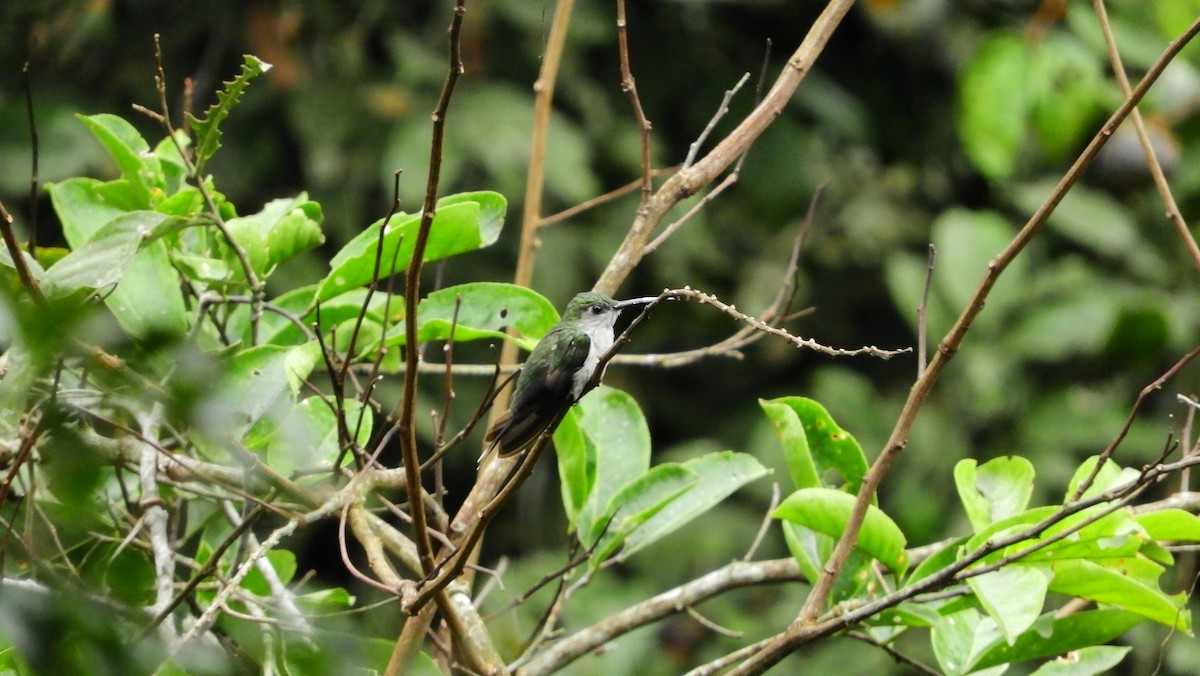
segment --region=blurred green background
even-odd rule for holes
[[[740,180],[641,265],[619,295],[644,295],[689,283],[753,313],[769,304],[785,270],[788,250],[818,184],[826,183],[801,259],[795,308],[816,308],[790,326],[796,333],[839,348],[914,346],[928,242],[938,246],[928,324],[933,345],[949,327],[993,257],[1034,210],[1120,98],[1090,3],[1028,0],[869,0],[853,9],[786,110],[750,152]],[[325,258],[388,208],[393,172],[402,169],[401,206],[416,210],[424,185],[432,107],[443,81],[450,2],[152,2],[18,0],[0,4],[0,200],[28,228],[30,148],[21,67],[30,58],[42,181],[115,173],[75,114],[114,112],[131,119],[152,143],[162,136],[155,122],[130,110],[133,102],[156,109],[153,34],[160,33],[171,105],[183,111],[183,78],[194,80],[193,111],[201,110],[249,52],[274,65],[224,126],[223,148],[209,167],[221,191],[248,213],[270,199],[306,191],[325,208],[328,243],[271,277],[276,292],[319,279]],[[1075,465],[1114,438],[1137,392],[1196,344],[1200,276],[1168,223],[1128,124],[1001,283],[917,422],[910,444],[880,493],[881,504],[917,545],[967,531],[949,473],[957,460],[1021,453],[1034,461],[1042,500],[1058,500]],[[743,360],[713,359],[674,369],[611,368],[606,382],[634,393],[650,421],[658,460],[677,460],[724,447],[753,453],[769,466],[781,467],[773,433],[755,400],[793,394],[816,398],[875,457],[894,422],[916,372],[915,359],[830,358],[767,339],[747,349]],[[710,147],[747,112],[769,39],[768,85],[824,4],[810,0],[629,2],[631,65],[652,132],[655,167],[679,164],[730,88],[747,72],[753,74],[708,142]],[[426,285],[512,278],[532,124],[532,95],[554,2],[469,2],[464,34],[465,70],[449,114],[442,193],[489,188],[504,193],[512,207],[498,245],[430,270]],[[620,82],[612,3],[577,3],[558,84],[547,159],[546,215],[628,183],[639,174],[639,137]],[[741,556],[752,541],[770,497],[770,482],[762,480],[686,531],[598,580],[578,596],[565,620],[576,627]],[[719,624],[746,632],[745,639],[719,638],[685,615],[629,637],[608,655],[578,662],[577,673],[672,673],[777,630],[793,617],[804,590],[775,588],[722,597],[700,609]],[[1186,48],[1142,105],[1185,220],[1200,215],[1200,46]],[[634,217],[636,192],[544,230],[533,286],[559,305],[593,283]],[[491,529],[483,561],[515,555],[503,598],[562,564],[566,540],[553,467],[545,464]],[[1134,80],[1200,9],[1196,0],[1110,2],[1116,40]],[[626,351],[662,352],[708,345],[737,330],[731,321],[705,306],[677,304],[658,309]],[[1153,398],[1116,457],[1127,466],[1155,459],[1184,420],[1173,394],[1198,390],[1194,367]],[[889,657],[837,638],[792,659],[812,671],[877,674],[893,667]],[[302,551],[301,567],[349,584],[338,560],[325,559],[330,532],[314,529]],[[1133,673],[1154,668],[1166,630],[1148,627],[1134,635]],[[1170,640],[1161,673],[1196,673],[1200,660],[1194,641]],[[475,456],[465,452],[447,464],[452,499],[467,493]],[[62,243],[45,193],[36,202],[38,243]],[[477,402],[483,384],[461,380],[458,401]],[[758,556],[784,556],[782,538],[771,532]],[[427,382],[425,409],[439,406],[440,383]],[[1188,585],[1196,559],[1183,557],[1178,583]],[[915,639],[904,647],[928,658],[928,643]],[[460,424],[473,413],[466,402],[453,413]],[[536,597],[522,614],[537,615],[545,595]],[[489,361],[495,353],[482,350],[459,357]]]

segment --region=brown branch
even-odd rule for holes
[[[846,13],[853,4],[853,0],[831,0],[816,21],[760,104],[724,139],[703,158],[690,167],[677,173],[669,179],[640,207],[624,240],[593,289],[612,295],[645,254],[646,243],[663,218],[679,201],[697,193],[738,160],[761,134],[781,113]]]
[[[625,0],[616,0],[618,48],[621,78],[621,87],[630,100],[639,129],[641,141],[641,186],[642,190],[641,205],[644,207],[651,197],[652,189],[651,173],[652,169],[651,156],[651,124],[645,114],[638,95],[635,80],[630,66],[625,5]]]
[[[6,248],[9,253],[21,284],[26,288],[34,301],[40,303],[45,299],[36,280],[31,273],[27,262],[16,239],[13,229],[13,218],[0,201],[0,234],[3,238]]]
[[[461,29],[465,12],[465,0],[457,0],[449,30],[449,68],[447,77],[432,116],[433,123],[429,172],[422,209],[422,214],[414,244],[412,258],[405,275],[405,292],[406,368],[403,397],[397,423],[401,431],[402,463],[406,473],[408,502],[414,523],[413,530],[425,575],[429,574],[434,566],[432,545],[426,529],[426,517],[421,497],[420,464],[416,436],[415,411],[419,353],[416,348],[418,335],[417,314],[423,260],[435,212],[442,160],[446,116],[450,100],[463,69],[460,48]]]
[[[655,596],[558,641],[536,656],[523,668],[516,672],[524,676],[553,673],[581,656],[585,655],[624,634],[680,612],[707,599],[736,588],[760,584],[801,580],[802,576],[794,559],[789,558],[759,562],[733,562],[685,584]]]

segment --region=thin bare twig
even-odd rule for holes
[[[641,187],[643,181],[639,178],[624,185],[550,216],[540,218],[537,222],[537,228],[546,227],[568,219],[594,208],[612,201]],[[681,165],[671,167],[655,169],[651,172],[652,178],[673,173],[679,169]]]
[[[887,359],[900,354],[911,352],[912,348],[884,349],[873,346],[868,346],[852,349],[832,348],[811,340],[794,335],[787,331],[739,311],[734,306],[723,303],[716,296],[687,287],[665,291],[664,296],[679,298],[689,298],[717,308],[727,315],[750,326],[755,330],[782,338],[796,346],[813,350],[832,356],[857,356],[864,355]]]
[[[1179,360],[1169,369],[1140,391],[1120,431],[1100,455],[1092,470],[1086,479],[1080,483],[1072,499],[1078,501],[1091,486],[1101,469],[1122,442],[1128,433],[1142,406],[1148,396],[1159,389],[1196,357],[1200,355],[1200,345]]]
[[[746,72],[733,87],[726,91],[717,110],[695,141],[689,146],[689,150],[682,167],[684,170],[692,165],[700,149],[720,121],[729,111],[729,105],[733,97],[748,81],[750,74]]]
[[[15,236],[13,229],[13,218],[0,201],[0,234],[3,238],[7,250],[12,260],[22,286],[27,289],[32,299],[39,303],[45,299],[36,280],[31,273],[28,264]]]

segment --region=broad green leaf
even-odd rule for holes
[[[292,208],[280,217],[268,231],[266,240],[270,262],[277,266],[303,252],[314,248],[324,243],[325,237],[321,227],[323,215],[317,202],[307,201],[303,192],[300,197],[290,200],[275,200],[275,202],[283,202]]]
[[[454,339],[459,342],[485,338],[508,338],[505,329],[513,326],[520,334],[519,343],[529,349],[557,323],[559,316],[552,303],[539,294],[529,289],[506,283],[477,282],[459,285],[432,292],[418,305],[418,317],[420,340],[449,340],[452,324]],[[403,343],[402,327],[396,327],[400,330],[396,340],[389,339],[388,345]]]
[[[978,51],[965,65],[959,79],[957,129],[964,149],[975,166],[987,177],[994,180],[1007,178],[1014,173],[1026,135],[1031,102],[1026,90],[1029,66],[1025,40],[1015,32],[993,32]]]
[[[799,489],[788,497],[772,512],[772,516],[801,525],[834,538],[839,538],[844,531],[855,502],[855,496],[838,490],[822,488]],[[892,519],[876,506],[870,505],[866,514],[855,546],[879,561],[898,574],[902,574],[907,565],[906,540],[902,532]]]
[[[781,524],[788,550],[796,560],[801,572],[810,583],[818,579],[822,573],[822,564],[826,560],[828,547],[823,547],[820,538],[833,539],[809,528],[785,521]]]
[[[775,401],[770,401],[759,399],[759,403],[775,428],[793,484],[797,488],[808,488],[821,487],[822,483],[814,462],[803,425],[794,409],[786,404]]]
[[[1086,499],[1098,495],[1115,487],[1129,483],[1137,479],[1138,472],[1130,468],[1122,468],[1110,459],[1103,464],[1082,498]],[[1098,461],[1098,456],[1091,456],[1084,461],[1076,471],[1069,483],[1064,496],[1064,502],[1074,499],[1075,494],[1083,483],[1092,473]]]
[[[967,552],[974,551],[990,540],[996,539],[1002,535],[1006,536],[1012,533],[1019,533],[1040,522],[1058,511],[1059,507],[1053,506],[1044,506],[1031,509],[1003,520],[997,521],[977,533],[968,540],[965,546]],[[1013,546],[1022,546],[1020,542]]]
[[[868,467],[864,453],[852,435],[838,427],[826,409],[814,400],[802,397],[784,397],[767,402],[759,401],[775,425],[783,445],[790,472],[798,488],[818,487],[837,481],[838,487],[849,492],[857,492]],[[791,410],[791,416],[781,406]]]
[[[1159,541],[1200,541],[1200,517],[1181,509],[1172,508],[1153,512],[1144,513],[1134,517],[1139,524],[1143,527],[1151,539]]]
[[[1003,641],[998,641],[978,658],[974,666],[980,668],[987,668],[1002,664],[1016,663],[1063,654],[1091,646],[1101,645],[1123,634],[1143,620],[1137,615],[1113,607],[1076,613],[1056,620],[1051,612],[1047,614],[1035,624],[1035,628],[1023,633],[1011,646]]]
[[[159,159],[151,152],[148,144],[131,124],[119,116],[108,114],[77,116],[93,133],[113,158],[136,199],[137,208],[145,209],[150,208],[164,196],[165,181]]]
[[[127,212],[115,206],[102,196],[100,187],[106,185],[99,180],[88,178],[72,178],[65,181],[49,184],[48,188],[54,208],[62,224],[64,236],[71,247],[76,248],[82,247],[97,232],[104,226]]]
[[[596,465],[596,452],[594,444],[587,438],[579,424],[578,411],[574,407],[567,413],[553,435],[562,499],[570,530],[575,530],[576,521],[587,500],[590,493]]]
[[[613,497],[603,520],[607,525],[589,561],[589,568],[594,571],[619,547],[624,543],[629,535],[695,485],[699,477],[682,465],[671,463],[654,467],[627,485]]]
[[[974,459],[965,459],[956,464],[954,474],[957,490],[974,530],[978,532],[994,522],[1008,518],[1024,511],[1032,494],[1034,474],[1033,464],[1019,455],[992,459],[980,467]]]
[[[48,298],[63,297],[80,290],[103,288],[117,283],[128,268],[142,241],[142,232],[166,217],[155,212],[141,211],[128,214],[119,218],[103,228],[90,241],[74,250],[48,270],[42,280],[42,289]]]
[[[784,521],[781,525],[789,551],[796,560],[804,577],[811,581],[818,579],[822,573],[824,565],[836,544],[835,538],[798,524]],[[861,596],[863,591],[873,579],[873,559],[856,548],[851,554],[846,564],[834,583],[829,600],[830,605],[849,600]]]
[[[1126,571],[1117,570],[1084,560],[1073,559],[1052,562],[1053,577],[1049,587],[1050,591],[1092,600],[1099,604],[1115,606],[1167,626],[1172,627],[1191,635],[1191,614],[1186,606],[1187,598],[1182,594],[1171,596],[1143,581],[1147,576],[1146,566],[1160,567],[1148,561],[1133,559],[1126,561]]]
[[[959,552],[968,539],[964,537],[960,537],[947,543],[934,553],[924,559],[911,573],[905,581],[906,586],[925,578],[957,561]]]
[[[241,71],[233,80],[226,81],[223,88],[217,92],[217,101],[207,109],[203,119],[197,118],[190,113],[186,114],[190,125],[196,138],[195,155],[196,174],[202,174],[204,166],[220,147],[220,140],[222,133],[219,127],[239,101],[251,80],[270,69],[271,65],[251,55],[244,55]]]
[[[1013,564],[989,573],[968,578],[967,582],[987,612],[1000,628],[1010,645],[1037,620],[1043,608],[1048,587],[1047,573],[1035,567]]]
[[[767,474],[768,470],[750,454],[721,451],[690,460],[682,464],[682,468],[697,478],[687,490],[650,516],[625,539],[625,545],[618,558],[624,560],[639,550],[677,530],[713,507],[742,486]]]
[[[645,473],[649,467],[650,455],[650,438],[647,424],[636,402],[630,395],[610,387],[600,386],[583,397],[576,408],[579,427],[595,447],[595,471],[587,502],[579,515],[577,524],[580,541],[586,548],[595,543],[605,525],[607,509],[613,497],[625,486]]]
[[[265,237],[258,223],[250,217],[240,217],[225,221],[225,229],[233,241],[245,254],[248,262],[256,277],[262,278],[269,272],[269,254]],[[219,248],[228,267],[232,272],[236,281],[242,282],[246,280],[245,268],[240,258],[222,234],[218,240],[221,244]]]
[[[1068,656],[1064,656],[1043,665],[1030,676],[1093,676],[1097,674],[1106,674],[1114,667],[1122,661],[1132,648],[1128,646],[1117,646],[1095,645],[1081,648],[1073,652]]]
[[[284,476],[289,476],[297,469],[309,469],[332,466],[341,452],[336,415],[328,403],[316,396],[306,398],[293,408],[267,447],[267,461],[270,466]],[[357,429],[356,441],[364,446],[368,443],[373,427],[373,415],[355,400],[349,399],[345,402],[347,417],[347,431],[354,436]]]
[[[331,271],[319,285],[317,298],[323,301],[370,283],[375,273],[376,259],[379,259],[379,278],[383,279],[406,270],[411,260],[421,215],[401,214],[393,215],[384,234],[381,254],[379,247],[382,219],[369,226],[338,252],[331,261]],[[471,251],[492,244],[498,237],[507,203],[498,193],[476,192],[449,196],[439,201],[430,231],[424,260],[428,262]]]
[[[882,612],[870,622],[882,625],[895,625],[919,628],[930,628],[940,620],[941,615],[928,604],[907,601]]]
[[[171,263],[167,245],[162,241],[154,241],[136,253],[114,291],[105,297],[105,302],[124,329],[134,337],[145,337],[154,333],[183,334],[188,328],[188,312],[184,302],[179,274]]]
[[[969,608],[944,616],[931,629],[931,642],[939,665],[944,674],[959,676],[970,673],[980,674],[976,667],[980,658],[985,652],[997,643],[1003,643],[1002,635],[994,620],[981,614],[974,608]]]
[[[218,448],[228,440],[238,441],[270,412],[275,411],[275,420],[282,421],[292,407],[290,403],[299,391],[302,379],[310,373],[320,358],[320,348],[315,340],[304,345],[293,347],[262,345],[242,350],[232,357],[220,387],[216,391],[220,393],[205,410],[204,431],[209,437],[200,444],[212,453],[211,442],[217,442]],[[271,430],[259,431],[269,437]]]

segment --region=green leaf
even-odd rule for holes
[[[1095,253],[1114,260],[1127,261],[1135,270],[1161,268],[1165,263],[1141,234],[1140,226],[1128,206],[1106,192],[1083,184],[1073,188],[1063,199],[1047,219],[1047,228],[1058,235]],[[1038,209],[1055,186],[1053,181],[1038,181],[1019,185],[1012,192],[1013,203],[1022,210],[1031,213]]]
[[[501,195],[490,192],[477,192],[448,196],[438,202],[425,253],[426,263],[491,245],[498,237],[507,203]],[[383,219],[364,229],[331,259],[331,271],[319,285],[317,299],[323,301],[372,282]],[[383,237],[382,253],[379,257],[379,279],[405,271],[410,263],[420,222],[420,215],[396,214],[392,218]]]
[[[1134,517],[1137,522],[1145,529],[1151,539],[1158,541],[1200,541],[1200,517],[1181,509],[1172,508],[1153,512],[1144,513]]]
[[[116,162],[136,201],[137,208],[145,209],[150,208],[164,196],[165,180],[159,158],[152,153],[148,144],[131,124],[122,118],[111,114],[100,114],[89,116],[77,116],[94,134]]]
[[[995,622],[989,617],[981,615],[975,608],[969,607],[963,610],[943,616],[931,631],[931,641],[935,655],[943,673],[954,676],[976,673],[976,665],[986,650],[997,643],[1003,643],[1000,632]]]
[[[1110,459],[1102,466],[1085,493],[1082,498],[1090,498],[1105,492],[1115,487],[1129,483],[1138,478],[1138,472],[1130,468],[1122,468]],[[1064,503],[1074,499],[1075,494],[1083,483],[1092,473],[1098,461],[1098,456],[1090,456],[1080,465],[1073,476],[1064,495]]]
[[[780,438],[792,477],[798,488],[820,487],[837,480],[839,488],[853,493],[858,491],[868,467],[864,452],[852,435],[838,427],[826,409],[814,400],[802,397],[784,397],[770,401],[760,401],[761,406],[775,425]],[[832,473],[837,473],[836,479],[831,478]]]
[[[517,341],[528,350],[557,323],[559,316],[552,303],[539,294],[527,288],[505,283],[477,282],[454,286],[432,292],[419,303],[418,310],[419,334],[421,341],[446,340],[450,339],[452,323],[455,342],[492,338],[511,338],[504,332],[507,327],[516,328],[522,339]],[[404,344],[402,329],[388,344]]]
[[[617,559],[624,560],[636,552],[682,527],[713,507],[742,486],[767,474],[768,470],[755,458],[749,454],[721,451],[690,460],[682,464],[682,468],[696,478],[684,492],[650,516],[625,539],[625,545]]]
[[[630,395],[607,386],[599,386],[583,397],[576,407],[578,425],[595,449],[595,471],[587,501],[578,518],[578,532],[581,543],[588,549],[596,542],[606,524],[609,505],[615,495],[632,481],[644,474],[648,470],[651,450],[648,427],[644,417],[636,402]]]
[[[855,496],[838,490],[822,488],[799,489],[788,497],[772,512],[772,516],[801,525],[834,538],[839,538],[844,531],[855,502]],[[866,514],[855,546],[879,561],[898,574],[902,574],[907,565],[906,540],[902,532],[892,519],[876,506],[870,505]]]
[[[190,125],[196,138],[195,155],[195,173],[202,176],[204,166],[220,147],[221,132],[219,127],[239,101],[251,80],[270,69],[271,65],[251,55],[244,55],[241,71],[233,80],[226,81],[222,90],[217,92],[217,101],[208,108],[203,119],[197,118],[190,113],[186,114]]]
[[[330,468],[340,453],[337,418],[329,403],[314,395],[305,399],[293,408],[267,447],[267,461],[270,466],[284,476],[289,476],[298,469]],[[373,427],[373,415],[356,400],[346,399],[345,404],[347,418],[346,422],[349,433],[356,436],[357,444],[364,446],[369,442]]]
[[[323,216],[320,206],[315,202],[307,200],[305,193],[296,198],[274,200],[265,207],[261,215],[266,222],[269,211],[284,208],[288,209],[268,228],[266,240],[271,265],[277,266],[303,252],[314,248],[324,243],[325,237],[321,227]]]
[[[571,530],[575,530],[578,517],[587,502],[595,475],[596,457],[595,445],[587,438],[580,426],[577,409],[572,408],[567,413],[553,435],[564,510]]]
[[[1038,618],[1044,605],[1048,585],[1047,574],[1036,567],[1013,564],[989,573],[968,578],[967,582],[984,608],[1001,629],[1009,644],[1013,644],[1019,636],[1031,627]]]
[[[979,656],[974,665],[978,668],[988,668],[993,666],[1044,658],[1103,644],[1123,634],[1141,622],[1141,618],[1135,614],[1113,608],[1079,612],[1056,620],[1051,612],[1036,623],[1035,628],[1024,633],[1011,646],[1003,641],[998,641]]]
[[[990,34],[980,49],[964,66],[959,81],[957,127],[959,137],[968,156],[976,167],[987,177],[994,180],[1006,178],[1014,174],[1026,133],[1031,102],[1026,90],[1028,77],[1029,63],[1024,39],[1018,33],[997,31]]]
[[[1186,596],[1182,594],[1171,596],[1142,582],[1149,573],[1144,567],[1153,566],[1161,572],[1161,567],[1148,561],[1134,559],[1126,560],[1124,570],[1116,570],[1086,560],[1073,559],[1052,562],[1053,577],[1049,587],[1050,591],[1092,600],[1099,604],[1109,605],[1129,611],[1191,635],[1191,614],[1186,605]]]
[[[955,465],[954,475],[958,493],[974,529],[977,532],[998,521],[1011,517],[1024,511],[1032,494],[1034,474],[1033,464],[1019,455],[994,459],[977,468],[975,459],[962,460]]]
[[[179,335],[186,332],[188,325],[188,312],[184,302],[179,275],[171,263],[167,245],[162,241],[154,241],[135,254],[127,270],[118,283],[116,289],[105,297],[105,302],[123,328],[132,336],[144,337],[157,333]]]
[[[784,403],[759,399],[759,403],[775,428],[793,484],[797,488],[810,488],[821,487],[822,483],[813,460],[806,433],[797,413],[792,407]]]
[[[796,560],[804,577],[811,581],[818,579],[822,573],[824,565],[836,544],[836,538],[795,523],[783,521],[781,525],[789,551]],[[829,599],[830,605],[859,597],[873,578],[873,560],[860,550],[854,550],[834,583]]]
[[[654,467],[620,490],[610,502],[604,522],[608,524],[589,561],[589,569],[596,570],[623,543],[629,535],[691,488],[698,479],[697,475],[682,465],[671,463]]]
[[[967,537],[960,537],[947,543],[931,555],[925,558],[912,572],[905,581],[905,585],[910,585],[935,573],[954,563],[958,558],[958,553],[967,541]]]
[[[242,350],[232,357],[220,386],[216,390],[221,396],[212,400],[206,411],[206,425],[207,443],[217,442],[218,446],[231,440],[238,441],[270,412],[276,412],[275,420],[283,420],[290,410],[303,378],[307,376],[320,358],[320,347],[315,340],[304,345],[293,347],[262,345]]]
[[[63,297],[79,290],[103,288],[117,283],[128,268],[142,241],[144,233],[168,217],[148,210],[123,215],[102,228],[92,239],[63,258],[47,271],[42,281],[42,289],[48,298]]]
[[[102,195],[102,186],[108,185],[98,180],[89,178],[72,178],[62,182],[49,184],[48,188],[54,208],[62,224],[64,236],[71,247],[76,248],[82,247],[97,232],[104,226],[126,213],[126,210],[116,207]]]
[[[1114,646],[1096,645],[1081,648],[1052,662],[1047,663],[1035,671],[1031,676],[1093,676],[1097,674],[1104,674],[1121,662],[1132,648],[1128,646]]]

